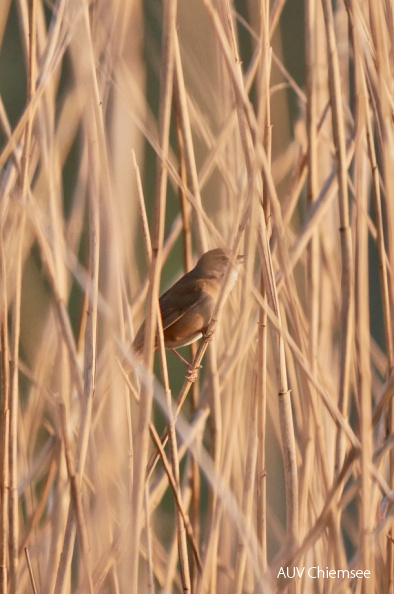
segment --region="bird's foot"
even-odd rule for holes
[[[189,369],[185,377],[190,383],[194,383],[197,379],[198,375],[197,370],[202,367],[200,366],[199,366],[195,369]]]
[[[186,367],[190,368],[191,366],[191,365],[183,356],[178,353],[176,349],[172,348],[171,349],[171,350],[178,358],[180,360],[186,365]]]
[[[186,379],[192,383],[196,381],[198,375],[197,370],[202,369],[202,365],[199,365],[192,369],[192,364],[190,363],[179,354],[175,349],[171,349],[171,350],[186,366],[188,370],[187,372]]]
[[[190,363],[178,353],[175,349],[171,349],[172,352],[185,364],[189,371],[192,366],[192,364]],[[196,368],[196,370],[200,369],[203,367],[200,365],[199,364]]]
[[[193,383],[195,382],[198,376],[198,370],[202,369],[202,365],[197,365],[193,370],[192,368],[192,364],[188,364],[187,366],[188,368],[187,375],[185,376],[187,380]]]
[[[193,383],[195,382],[198,376],[198,372],[201,368],[202,370],[202,365],[197,365],[193,370],[192,367],[193,367],[192,364],[188,364],[188,368],[187,375],[185,376],[187,380]]]

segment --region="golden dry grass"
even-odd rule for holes
[[[392,514],[394,478],[393,428],[394,210],[393,52],[394,14],[393,0],[345,0],[333,9],[330,0],[302,2],[305,39],[293,47],[305,63],[306,85],[302,90],[287,70],[280,38],[292,35],[283,0],[231,4],[228,0],[148,2],[3,1],[0,5],[0,60],[5,81],[15,75],[26,96],[23,112],[12,106],[5,84],[0,97],[1,151],[0,320],[1,356],[1,491],[0,592],[151,592],[242,593],[275,592],[394,592],[394,561]],[[203,341],[186,355],[204,366],[197,382],[191,386],[180,363],[162,348],[153,356],[158,294],[208,249],[223,246],[247,256],[241,277],[224,306],[220,297],[212,324],[213,342]],[[131,353],[130,343],[144,315],[148,320],[143,362]],[[7,55],[16,49],[26,62],[15,71]],[[335,571],[335,577],[309,577],[309,568]],[[288,572],[305,569],[301,579],[283,577]],[[347,577],[350,571],[369,571],[369,577]]]

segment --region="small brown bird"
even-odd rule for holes
[[[194,268],[182,277],[161,296],[159,300],[163,326],[165,346],[170,349],[188,366],[190,365],[174,349],[188,345],[202,337],[206,331],[211,319],[227,267],[230,261],[230,251],[219,248],[206,252],[198,261]],[[136,335],[133,344],[135,351],[141,352],[144,344],[145,322],[143,322]],[[236,256],[236,262],[233,266],[231,282],[228,287],[228,294],[236,281],[240,266],[244,260],[244,255]],[[156,340],[155,351],[158,348]]]

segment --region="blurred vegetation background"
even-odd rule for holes
[[[394,473],[393,437],[393,288],[394,228],[393,57],[394,9],[392,1],[247,0],[153,1],[2,0],[0,7],[0,210],[1,460],[0,592],[178,592],[393,592],[394,571],[392,512]],[[196,383],[189,386],[181,362],[167,352],[169,381],[166,387],[163,355],[144,355],[143,363],[129,349],[134,335],[158,295],[192,266],[205,250],[222,246],[247,255],[244,270],[222,311]],[[370,570],[370,580],[279,580],[281,566]],[[153,470],[150,465],[167,422],[171,441]],[[182,411],[170,412],[166,394],[175,399],[191,389]],[[181,351],[192,361],[197,349]],[[171,428],[176,419],[178,444]]]

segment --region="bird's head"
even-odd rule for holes
[[[224,275],[231,258],[231,254],[229,250],[221,248],[216,248],[205,253],[198,261],[195,268],[195,272],[203,277],[212,278],[222,278]],[[239,266],[244,262],[245,258],[243,255],[238,255],[232,263],[238,274]]]

